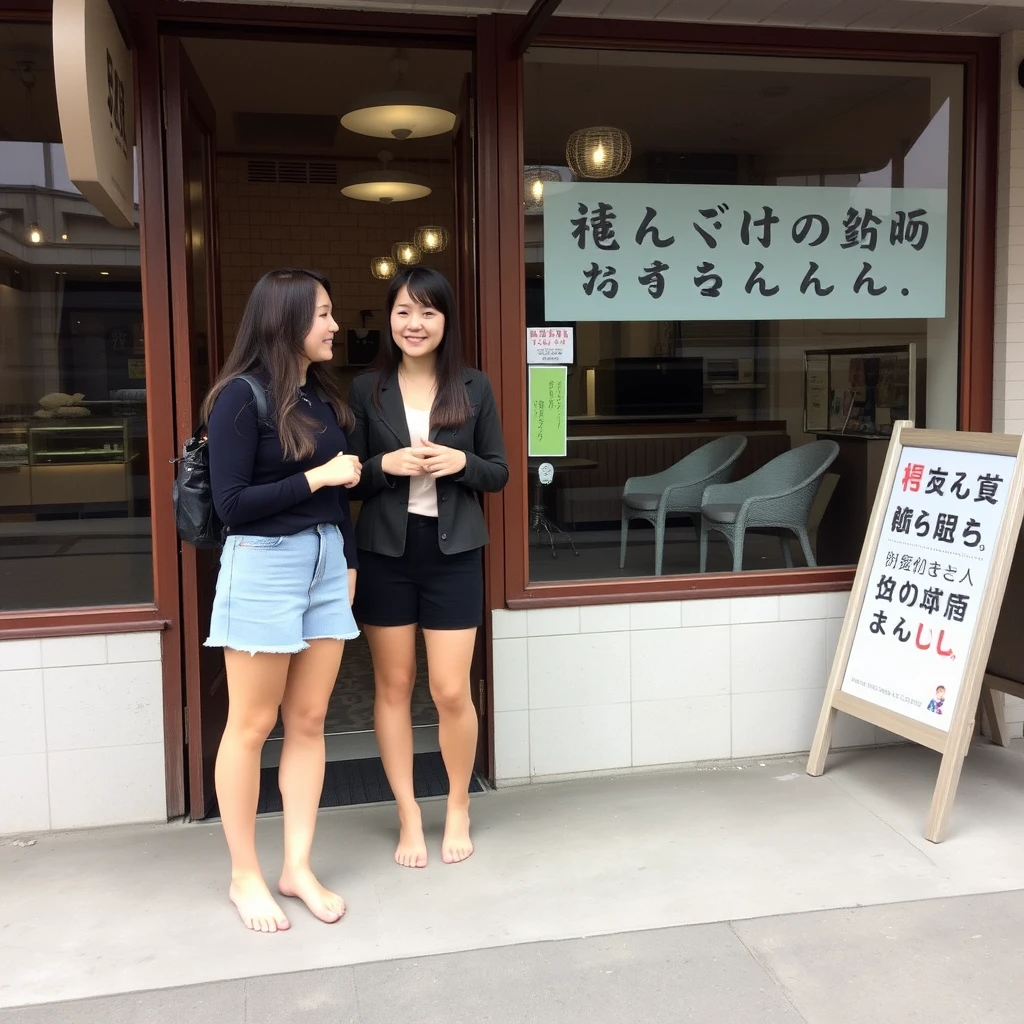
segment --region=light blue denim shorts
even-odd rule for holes
[[[307,648],[311,639],[352,639],[360,635],[349,604],[347,566],[341,534],[336,524],[315,526],[292,536],[261,536],[229,534],[222,550],[207,647],[225,647],[249,653],[297,653]]]

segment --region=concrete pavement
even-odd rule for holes
[[[947,842],[935,846],[921,836],[939,758],[925,749],[905,746],[834,754],[824,778],[809,779],[799,758],[541,785],[489,793],[473,800],[477,853],[466,865],[444,866],[436,855],[444,804],[426,806],[434,862],[422,873],[399,869],[391,863],[393,807],[350,808],[322,814],[316,866],[350,901],[344,922],[326,927],[290,904],[293,929],[282,936],[254,936],[245,932],[222,896],[227,862],[217,827],[181,824],[39,837],[34,846],[0,845],[0,1008],[0,1024],[70,1020],[280,1021],[329,1020],[573,1020],[844,1021],[1003,1020],[1018,1004],[1013,960],[1024,900],[1024,756],[978,742],[967,760]],[[280,863],[280,820],[268,817],[259,826],[268,873]]]

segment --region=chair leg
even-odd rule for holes
[[[708,546],[708,531],[702,518],[697,528],[699,536],[699,569],[700,573],[705,573],[706,569]]]
[[[816,567],[816,559],[809,540],[806,530],[801,529],[796,531],[798,537],[806,560],[809,567]]]
[[[742,572],[745,535],[745,531],[736,531],[733,535],[733,572]]]
[[[790,569],[794,567],[792,552],[790,545],[790,539],[787,531],[780,531],[778,535],[784,559],[785,566]]]
[[[624,569],[627,547],[627,538],[630,520],[623,512],[621,519],[620,559],[620,569]]]
[[[665,517],[660,515],[655,518],[654,524],[655,532],[655,575],[658,576],[662,575],[665,534],[666,524]]]

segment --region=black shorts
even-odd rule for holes
[[[437,518],[409,514],[405,553],[398,558],[363,550],[359,550],[359,570],[353,611],[357,622],[364,625],[393,626],[416,624],[425,629],[450,630],[478,627],[482,624],[484,599],[483,588],[482,549],[446,555],[440,550]]]

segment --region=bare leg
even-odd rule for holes
[[[285,733],[279,769],[279,780],[284,812],[284,865],[279,884],[281,895],[300,898],[318,919],[330,924],[340,920],[345,910],[344,899],[321,885],[312,872],[310,858],[325,770],[324,722],[330,697],[336,683],[344,645],[341,640],[311,640],[308,649],[293,657],[282,703],[282,715]]]
[[[416,673],[415,642],[415,625],[384,627],[366,625],[364,629],[369,643],[374,667],[375,687],[374,723],[384,769],[397,802],[401,833],[394,858],[398,864],[408,867],[425,867],[428,861],[420,810],[415,798],[413,782],[413,742],[411,718],[411,699]]]
[[[478,726],[476,710],[472,702],[470,676],[476,636],[476,628],[465,630],[424,630],[428,662],[430,691],[439,713],[439,736],[442,755],[449,778],[449,790],[444,838],[442,844],[442,858],[445,863],[456,863],[466,859],[474,852],[470,836],[469,789],[476,753]]]
[[[280,654],[250,654],[226,648],[224,653],[229,693],[228,721],[218,750],[215,775],[218,802],[231,859],[230,897],[247,927],[255,931],[270,932],[288,929],[289,922],[267,887],[257,857],[255,845],[255,825],[258,800],[261,750],[267,737],[274,726],[284,690],[291,656]]]

